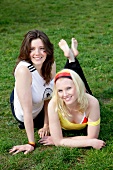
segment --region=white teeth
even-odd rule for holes
[[[66,97],[68,98],[64,98],[64,100],[69,101],[70,99],[70,97]]]
[[[43,57],[39,57],[34,59],[39,60]]]

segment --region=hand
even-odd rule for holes
[[[101,148],[105,147],[106,143],[102,140],[96,139],[92,139],[92,143],[91,141],[92,144],[91,144],[93,148],[98,149],[103,149]]]
[[[39,140],[39,144],[40,143],[44,145],[54,145],[54,143],[51,136],[45,136]]]
[[[39,133],[40,138],[44,138],[42,137],[49,135],[49,126],[47,125],[42,128],[38,130],[38,135]]]
[[[34,147],[29,144],[24,144],[26,145],[19,145],[15,146],[11,149],[10,149],[9,153],[12,153],[14,155],[20,152],[24,152],[24,154],[26,154],[34,150]]]

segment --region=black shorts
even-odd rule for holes
[[[35,128],[39,129],[43,127],[44,123],[44,106],[41,111],[37,116],[34,120],[33,118],[34,125],[34,129]],[[10,104],[12,113],[14,117],[19,123],[19,128],[21,129],[25,129],[24,124],[24,122],[22,122],[19,120],[18,119],[15,114],[14,107],[14,88],[10,96]]]

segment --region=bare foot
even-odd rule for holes
[[[71,41],[72,41],[71,47],[72,51],[73,52],[75,57],[79,54],[78,49],[77,51],[78,44],[77,40],[74,38],[73,37]]]
[[[75,60],[73,52],[71,51],[67,43],[64,39],[61,39],[59,43],[59,47],[63,50],[64,54],[64,56],[68,58],[69,59],[69,63],[72,62],[76,61]]]

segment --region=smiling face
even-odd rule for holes
[[[74,81],[68,78],[61,78],[57,80],[56,83],[56,88],[59,98],[61,98],[67,106],[73,106],[74,103],[75,105],[77,98],[77,92],[75,86],[76,85],[72,82]]]
[[[33,64],[37,66],[42,67],[43,64],[46,59],[47,55],[47,54],[45,50],[44,45],[41,39],[39,38],[32,40],[31,42],[30,57]]]

